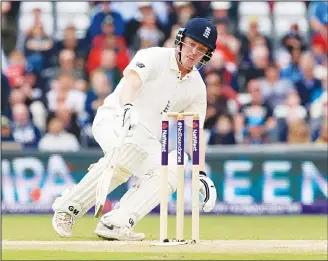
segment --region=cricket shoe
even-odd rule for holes
[[[129,241],[140,241],[144,239],[145,238],[145,234],[143,233],[139,233],[133,232],[133,229],[126,226],[116,226],[112,224],[109,223],[105,224],[101,221],[100,221],[97,226],[94,232],[96,235],[104,239],[108,240]]]
[[[70,214],[63,212],[55,212],[55,213],[52,220],[52,225],[57,234],[61,236],[62,237],[71,237],[72,235],[72,227],[75,222],[75,220]]]

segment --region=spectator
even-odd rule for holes
[[[56,53],[57,57],[61,52],[64,49],[73,51],[75,57],[82,57],[86,59],[90,48],[86,41],[82,39],[78,39],[76,33],[76,29],[74,25],[73,24],[69,24],[65,27],[64,32],[64,36],[62,41],[60,41],[56,42],[56,47],[55,45]]]
[[[322,93],[322,94],[316,101],[311,104],[310,111],[311,118],[316,119],[322,117],[324,111],[323,107],[328,98],[328,96],[327,89],[326,91]]]
[[[33,102],[37,100],[39,100],[43,102],[45,102],[45,94],[47,90],[46,90],[40,75],[30,66],[25,69],[23,82],[20,87],[20,88],[23,92],[25,94],[26,98],[27,105],[29,105]]]
[[[310,114],[312,119],[316,119],[321,118],[323,114],[327,111],[327,108],[323,107],[324,103],[326,103],[328,99],[328,92],[327,94],[328,88],[328,68],[326,67],[320,67],[322,68],[317,68],[316,73],[315,73],[317,78],[322,80],[321,81],[322,89],[322,93],[315,101],[311,103],[310,110]]]
[[[114,50],[110,49],[106,49],[102,52],[100,68],[105,74],[107,78],[107,79],[114,88],[117,86],[121,79],[122,75],[119,69],[116,65],[116,54]]]
[[[328,23],[328,3],[325,1],[315,1],[310,3],[308,11],[310,24],[313,31],[318,32],[322,35],[327,38],[327,34],[328,34],[326,26]]]
[[[214,145],[218,144],[227,145],[236,144],[236,141],[234,135],[233,125],[232,118],[228,115],[221,114],[218,118],[215,125],[215,128],[212,129],[211,132],[208,144],[210,145]]]
[[[85,111],[87,112],[88,116],[88,122],[91,124],[93,121],[96,112],[99,107],[103,104],[104,100],[113,90],[112,86],[113,86],[107,78],[105,72],[99,69],[98,69],[94,71],[93,71],[90,78],[91,78],[91,89],[87,92],[85,106]]]
[[[265,100],[269,105],[272,109],[279,105],[283,104],[289,91],[290,90],[294,88],[291,82],[285,79],[280,79],[279,74],[278,68],[275,65],[271,64],[266,68],[265,73],[265,77],[260,79],[260,88],[263,96]]]
[[[280,77],[283,79],[291,80],[294,83],[302,79],[302,73],[299,67],[299,64],[300,58],[302,54],[302,49],[296,47],[291,50],[291,60],[286,68],[282,68],[280,71]]]
[[[216,50],[221,51],[224,57],[225,62],[229,62],[235,64],[233,65],[237,65],[237,60],[238,54],[240,47],[240,43],[238,39],[233,35],[228,32],[227,26],[229,22],[230,21],[226,18],[220,18],[214,21],[214,22],[217,28],[218,36],[216,44]]]
[[[19,90],[22,94],[18,94],[24,96],[20,102],[24,102],[28,106],[32,116],[33,124],[41,131],[45,131],[45,127],[47,114],[47,110],[45,106],[46,100],[46,95],[45,97],[46,90],[44,90],[44,86],[42,81],[39,75],[34,73],[34,71],[29,67],[25,70],[24,77],[24,81]]]
[[[12,108],[13,114],[13,127],[12,131],[15,142],[22,144],[25,148],[37,148],[38,143],[41,137],[41,133],[40,132],[34,125],[31,121],[30,118],[29,112],[27,106],[23,104],[17,104]]]
[[[10,95],[9,98],[9,103],[11,108],[12,108],[17,104],[23,104],[27,105],[26,102],[26,97],[23,91],[17,88],[12,90]]]
[[[172,20],[173,24],[177,24],[181,27],[190,19],[194,17],[195,13],[195,10],[191,2],[187,1],[174,1],[173,4],[173,6],[175,10],[174,14],[174,18]]]
[[[92,123],[94,119],[96,111],[103,103],[105,98],[113,91],[113,86],[109,80],[108,80],[104,71],[100,69],[97,69],[92,72],[91,77],[91,89],[87,92],[87,96],[85,104],[85,110],[87,114],[87,119],[84,124],[82,130],[83,139],[86,144],[90,147],[99,147],[93,136],[92,131]]]
[[[11,117],[10,116],[9,99],[11,91],[11,87],[8,80],[7,76],[1,70],[1,111],[2,115],[9,117]]]
[[[10,85],[16,89],[19,89],[21,93],[22,99],[18,99],[23,103],[29,106],[32,103],[37,100],[44,101],[43,96],[44,94],[43,83],[39,74],[36,73],[31,66],[25,66],[25,59],[21,52],[17,51],[19,52],[12,54],[8,68],[7,72],[9,76],[11,83]],[[7,112],[7,116],[10,117],[10,110],[8,107]],[[3,78],[4,82],[6,78]]]
[[[129,63],[130,61],[130,55],[127,49],[125,48],[120,47],[118,42],[116,36],[111,35],[107,35],[104,41],[103,47],[101,48],[92,48],[92,49],[89,54],[88,59],[87,66],[87,70],[89,74],[94,70],[100,67],[101,60],[101,56],[104,49],[111,49],[115,51],[116,55],[116,65],[120,70],[122,74],[124,70]]]
[[[299,28],[297,23],[295,23],[290,25],[290,30],[286,33],[281,40],[281,45],[285,48],[286,48],[290,53],[293,48],[300,48],[301,50],[305,50],[306,48],[306,44],[304,40],[299,31]]]
[[[60,152],[77,151],[81,148],[77,139],[73,134],[69,133],[65,130],[62,122],[57,118],[54,118],[50,120],[48,127],[48,133],[46,133],[44,137],[42,137],[37,148],[41,151]]]
[[[25,53],[27,61],[28,62],[30,66],[32,66],[35,71],[39,73],[47,66],[47,62],[46,60],[53,45],[53,42],[51,38],[44,32],[43,25],[39,23],[35,25],[31,31],[29,35],[28,33],[25,43]]]
[[[312,111],[311,112],[311,122],[310,120],[311,126],[311,132],[312,140],[316,140],[320,135],[321,131],[323,127],[322,126],[328,119],[328,99],[327,92],[326,92],[321,102],[314,105],[317,105],[316,108],[314,107]],[[319,113],[315,110],[314,109],[319,109]]]
[[[175,42],[176,36],[178,32],[179,28],[180,30],[180,25],[176,24],[172,26],[171,31],[170,37],[164,42],[163,46],[169,48],[174,48],[175,46]]]
[[[215,105],[217,110],[217,114],[221,115],[222,114],[234,114],[238,110],[239,104],[237,100],[237,93],[229,86],[222,84],[220,76],[215,72],[209,72],[206,76],[205,81],[207,88],[207,97],[208,103]]]
[[[257,124],[253,122],[249,124],[248,128],[245,133],[243,139],[242,143],[244,144],[251,145],[257,145],[270,143],[270,140],[268,135],[265,131],[265,129],[263,125],[257,125]]]
[[[226,19],[229,27],[229,31],[231,31],[231,33],[234,29],[234,27],[232,23],[231,22],[229,15],[229,10],[231,7],[231,3],[227,1],[220,2],[218,1],[212,1],[210,5],[210,6],[212,10],[212,17],[211,19],[213,22],[219,19]]]
[[[77,114],[73,111],[68,108],[65,104],[61,104],[57,106],[55,111],[50,113],[48,117],[48,125],[50,121],[50,120],[54,118],[57,118],[63,125],[65,130],[70,133],[74,135],[77,139],[79,141],[81,141],[81,128],[80,124],[77,119]]]
[[[313,36],[311,44],[312,46],[312,51],[315,59],[315,63],[321,65],[323,65],[327,63],[328,47],[328,37],[323,36],[320,32],[318,32]],[[328,31],[328,23],[326,26],[326,30]]]
[[[90,24],[89,32],[91,41],[93,41],[94,37],[102,33],[102,29],[101,27],[104,20],[107,15],[111,15],[112,16],[114,20],[115,30],[115,35],[119,35],[123,37],[125,29],[125,25],[123,20],[120,14],[116,12],[110,10],[110,3],[107,1],[105,1],[101,3],[101,10],[92,17],[91,26]]]
[[[270,63],[269,58],[269,51],[267,47],[263,45],[257,45],[252,49],[251,54],[251,65],[249,66],[244,67],[240,69],[240,75],[243,76],[244,80],[244,85],[247,86],[249,81],[253,79],[256,79],[264,77],[266,68],[268,67]],[[241,90],[240,91],[244,91],[244,88]]]
[[[210,8],[211,4],[211,1],[190,1],[192,4],[195,11],[195,16],[198,17],[203,17],[208,18],[210,14],[209,13]]]
[[[11,7],[11,2],[9,1],[4,1],[2,2],[1,3],[1,13],[4,14],[8,13],[10,11]]]
[[[20,104],[24,104],[27,106],[28,106],[28,102],[25,93],[21,89],[17,88],[11,91],[9,98],[9,104],[8,117],[11,121],[13,118],[12,113],[12,109],[15,105]]]
[[[13,142],[14,140],[12,133],[11,125],[9,119],[7,117],[3,116],[1,116],[1,141],[4,142]]]
[[[134,38],[130,47],[130,50],[135,54],[139,49],[143,49],[153,47],[160,46],[163,44],[164,38],[164,34],[157,26],[156,22],[156,18],[154,14],[150,12],[150,14],[145,15],[141,21],[141,22],[138,29],[135,34]]]
[[[2,36],[4,32],[8,31],[8,13],[11,9],[11,2],[9,1],[2,1],[1,4],[1,24],[2,24],[1,28]]]
[[[6,72],[8,64],[7,58],[3,48],[2,49],[2,55],[1,59],[2,57],[1,61],[2,59],[1,66],[1,70],[2,72]]]
[[[293,115],[291,115],[291,117],[287,122],[288,128],[288,132],[287,143],[290,144],[302,144],[311,142],[309,128],[305,120],[296,117],[295,119]]]
[[[239,38],[241,46],[240,47],[240,55],[242,59],[242,63],[246,63],[250,64],[251,62],[251,57],[250,57],[252,49],[257,45],[261,44],[265,45],[268,49],[270,54],[271,54],[272,48],[270,40],[259,32],[259,28],[258,21],[257,17],[250,17],[249,20],[249,26],[248,30],[246,34],[241,34]]]
[[[319,136],[315,141],[315,143],[319,143],[328,144],[328,121],[327,119],[323,121],[321,127]]]
[[[25,32],[25,36],[27,36],[31,34],[34,29],[35,26],[39,24],[42,24],[41,13],[42,15],[42,11],[37,5],[33,8],[32,13],[33,17],[33,21],[31,25]]]
[[[293,118],[294,117],[298,116],[298,118],[306,120],[307,116],[307,112],[305,108],[301,105],[301,101],[299,96],[296,90],[292,89],[291,89],[287,91],[287,93],[286,98],[284,102],[276,107],[274,110],[274,115],[277,119],[284,118],[282,119],[286,119],[291,116],[290,115],[294,114]]]
[[[107,36],[114,36],[116,39],[118,46],[120,46],[121,49],[127,49],[126,42],[123,36],[115,36],[115,24],[114,23],[114,19],[111,15],[107,15],[104,20],[102,24],[102,33],[94,37],[92,44],[93,49],[94,48],[98,48],[103,49],[104,47],[104,42]]]
[[[76,80],[73,75],[67,72],[63,72],[58,76],[58,80],[54,82],[51,90],[46,94],[47,100],[47,106],[50,112],[56,111],[58,106],[65,105],[70,110],[78,115],[79,119],[83,119],[85,115],[84,114],[85,93],[74,89],[75,82]]]
[[[170,32],[166,32],[158,17],[156,15],[153,9],[152,4],[151,2],[138,2],[140,14],[138,14],[126,24],[126,31],[124,37],[126,39],[128,47],[130,48],[134,45],[135,41],[134,39],[139,29],[142,25],[143,24],[145,19],[149,21],[145,22],[151,23],[156,25],[151,25],[156,28],[160,31],[166,36],[168,37]]]
[[[127,22],[136,17],[140,17],[140,9],[139,7],[141,3],[139,2],[132,2],[116,1],[111,3],[111,6],[112,10],[120,13],[124,21]],[[167,25],[168,25],[169,21],[168,17],[169,9],[171,3],[166,1],[160,2],[156,1],[156,2],[151,1],[151,4],[154,10],[154,11],[162,24]],[[149,2],[145,2],[141,4],[147,5],[148,3]]]
[[[211,103],[208,102],[206,112],[204,126],[204,130],[208,130],[212,129],[215,125],[216,119],[217,121],[218,115],[219,115],[215,104]],[[212,90],[215,90],[215,88],[212,88]]]
[[[58,77],[61,72],[64,71],[70,73],[77,79],[85,79],[86,77],[83,70],[78,70],[75,66],[75,61],[76,57],[74,51],[69,49],[63,49],[59,54],[59,66],[52,69],[50,70],[52,71],[47,71],[46,74],[47,78],[53,79]]]
[[[239,90],[238,80],[237,77],[238,69],[236,65],[230,62],[225,62],[223,55],[221,51],[215,51],[212,58],[209,62],[205,67],[205,73],[209,71],[214,71],[219,75],[222,80],[222,84],[229,86],[231,86],[237,93]]]
[[[274,109],[274,115],[278,122],[278,139],[281,141],[285,142],[287,139],[287,120],[292,117],[298,119],[306,120],[307,118],[307,112],[305,108],[301,105],[301,101],[299,96],[296,90],[292,89],[291,89],[287,91],[287,95],[285,101]]]
[[[4,72],[8,79],[11,87],[14,88],[21,86],[24,80],[24,73],[26,65],[26,59],[23,53],[24,52],[22,52],[18,50],[13,50],[10,54],[8,58],[8,65],[6,71]]]
[[[308,53],[301,55],[299,68],[300,68],[302,74],[302,78],[299,79],[295,84],[295,85],[300,96],[302,105],[306,107],[308,109],[311,103],[316,99],[322,94],[322,90],[321,81],[318,79],[314,77],[314,58],[312,54]]]
[[[253,144],[254,143],[264,143],[269,141],[269,135],[272,135],[270,140],[274,139],[274,131],[276,126],[276,122],[273,116],[273,112],[272,108],[264,99],[263,95],[261,91],[260,84],[258,80],[251,80],[248,85],[248,92],[251,97],[251,101],[247,103],[240,108],[239,113],[235,117],[235,121],[236,131],[239,136],[243,133],[243,138],[244,142]]]
[[[279,72],[280,72],[284,69],[286,69],[289,65],[291,61],[291,53],[284,48],[281,47],[277,47],[273,52],[273,63],[279,68]]]

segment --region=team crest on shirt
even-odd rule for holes
[[[143,63],[139,62],[138,63],[137,61],[136,66],[140,68],[144,68],[145,66]]]

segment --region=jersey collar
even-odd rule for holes
[[[175,53],[175,48],[172,48],[170,55],[170,69],[175,71],[179,73],[180,72],[179,69],[176,58]],[[195,71],[198,71],[196,67],[194,65],[192,71],[187,74],[184,78],[184,79],[188,79],[192,76]]]

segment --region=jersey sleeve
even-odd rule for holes
[[[199,114],[199,118],[200,127],[203,128],[205,120],[206,111],[207,107],[207,97],[205,84],[203,82],[203,88],[201,88],[201,90],[195,97],[193,101],[184,111],[185,112],[191,112]],[[185,123],[188,127],[192,127],[192,117],[186,117]]]
[[[151,48],[147,49],[143,49],[138,51],[129,64],[125,69],[123,72],[123,76],[126,76],[129,70],[133,70],[138,73],[143,83],[148,79],[155,73],[157,66],[156,57],[157,57],[155,48]]]

